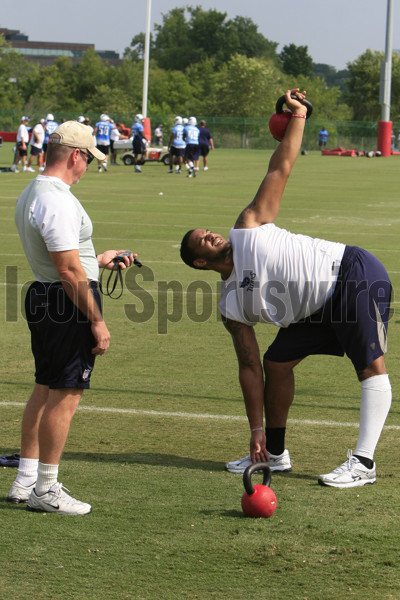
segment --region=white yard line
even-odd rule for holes
[[[204,413],[194,413],[166,411],[116,408],[108,407],[86,406],[82,405],[77,408],[80,411],[119,414],[128,414],[141,416],[145,416],[181,418],[196,420],[202,420],[238,421],[243,422],[247,421],[246,416],[219,415]],[[301,425],[322,426],[346,427],[359,428],[359,423],[341,422],[326,420],[292,419],[288,419],[288,423]],[[0,401],[0,406],[7,407],[24,407],[26,403],[20,402],[12,402]],[[396,431],[400,430],[400,426],[396,425],[388,425],[383,428]]]

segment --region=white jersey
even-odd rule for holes
[[[93,280],[98,280],[99,270],[97,259],[91,238],[93,230],[92,222],[80,203],[70,191],[69,187],[60,178],[38,175],[18,198],[15,213],[15,220],[25,253],[34,275],[37,281],[46,282],[60,281],[60,277],[48,252],[55,252],[73,250],[79,250],[80,261],[88,279]]]
[[[271,323],[281,327],[286,327],[320,310],[333,291],[345,248],[343,244],[291,233],[278,227],[272,222],[256,228],[244,229],[231,229],[229,240],[232,245],[234,267],[229,278],[222,282],[219,309],[224,317],[250,325],[260,322]]]

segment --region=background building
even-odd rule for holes
[[[29,37],[18,30],[12,30],[4,28],[0,28],[0,35],[3,35],[6,41],[10,43],[13,50],[23,55],[27,61],[38,63],[42,66],[52,65],[58,56],[65,56],[71,59],[75,63],[80,61],[84,53],[90,48],[94,48],[94,44],[67,43],[55,42],[29,41]],[[111,50],[99,51],[95,51],[107,65],[117,65],[122,62],[118,53]]]

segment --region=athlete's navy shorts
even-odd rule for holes
[[[187,144],[186,149],[185,157],[189,160],[193,161],[197,161],[199,159],[200,155],[200,146],[197,144]]]
[[[97,144],[97,149],[105,155],[108,156],[110,148],[110,146],[108,145],[103,145]]]
[[[184,148],[178,148],[174,146],[171,146],[170,149],[170,154],[174,156],[181,157],[183,157],[184,156],[186,151],[186,147]]]
[[[146,152],[146,146],[141,137],[137,136],[133,139],[133,150],[135,155],[137,155],[142,154]]]
[[[52,389],[67,388],[75,388],[88,389],[90,385],[90,378],[96,356],[91,353],[91,349],[95,347],[96,343],[91,331],[91,325],[88,319],[69,298],[60,282],[46,283],[35,281],[28,289],[25,301],[26,318],[31,332],[31,346],[35,361],[35,383],[48,386]],[[100,297],[97,288],[97,282],[89,282],[94,297],[101,310],[101,304]]]
[[[320,311],[303,320],[280,329],[274,341],[270,346],[264,356],[265,359],[276,362],[287,362],[303,358],[309,355],[322,354],[341,356],[347,354],[357,371],[362,370],[387,351],[387,334],[392,286],[386,270],[377,258],[361,248],[346,246],[333,294]]]

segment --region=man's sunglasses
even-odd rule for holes
[[[85,157],[87,165],[88,165],[93,161],[94,157],[92,154],[84,152],[83,150],[79,149],[79,152]]]

